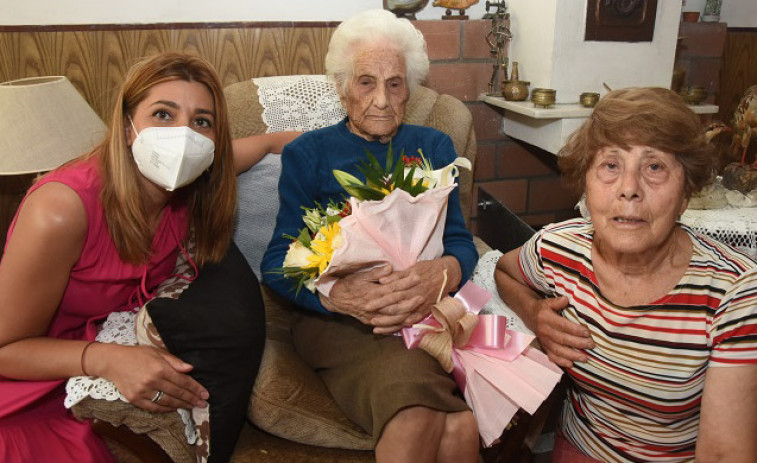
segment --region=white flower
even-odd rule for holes
[[[326,215],[329,216],[334,216],[339,215],[342,211],[343,210],[332,208],[334,207],[329,206],[326,210]]]
[[[315,277],[309,279],[304,282],[304,286],[307,287],[305,288],[312,292],[315,292],[315,282],[316,278]]]
[[[317,208],[312,209],[308,209],[303,217],[304,222],[308,228],[312,231],[316,231],[323,225],[322,221],[322,217],[320,213]]]
[[[283,264],[284,267],[303,268],[309,265],[308,257],[314,254],[311,250],[304,245],[299,240],[291,242]]]

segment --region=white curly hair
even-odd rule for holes
[[[336,83],[338,92],[344,94],[347,84],[353,77],[355,55],[363,46],[378,43],[393,43],[405,60],[407,84],[411,92],[421,84],[428,74],[429,62],[425,40],[421,32],[416,29],[408,19],[398,18],[392,13],[386,10],[377,9],[367,11],[354,16],[341,23],[336,29],[331,38],[325,60],[326,73]]]

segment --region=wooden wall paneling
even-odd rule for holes
[[[723,66],[720,81],[720,97],[717,103],[720,107],[718,117],[726,123],[730,123],[733,113],[748,86],[757,85],[757,29],[728,30],[724,49]]]
[[[215,67],[224,86],[254,77],[302,74],[321,74],[325,72],[324,61],[329,40],[337,24],[309,25],[241,25],[237,27],[222,24],[205,27],[156,26],[114,27],[62,27],[58,29],[31,27],[27,30],[0,30],[0,82],[23,78],[50,75],[63,75],[67,77],[103,120],[108,123],[113,102],[129,68],[142,58],[166,50],[178,50],[203,56]],[[24,193],[35,176],[0,176],[0,255],[4,245],[7,228]]]

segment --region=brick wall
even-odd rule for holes
[[[477,162],[474,174],[474,199],[479,187],[484,186],[494,196],[525,221],[534,227],[576,216],[573,206],[578,198],[561,184],[555,156],[538,148],[509,138],[501,131],[503,111],[478,101],[479,95],[487,92],[493,68],[489,47],[484,38],[491,22],[487,20],[422,20],[413,22],[424,35],[428,44],[431,67],[426,85],[441,93],[449,94],[462,100],[473,114],[478,146]]]

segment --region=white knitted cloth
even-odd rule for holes
[[[104,378],[85,376],[76,376],[69,379],[66,384],[66,396],[64,400],[64,407],[70,408],[87,397],[111,401],[120,400],[128,402],[112,382]],[[115,312],[110,314],[103,324],[101,329],[96,337],[97,342],[114,343],[133,346],[137,344],[135,332],[135,324],[136,312],[131,311],[127,312]],[[196,437],[195,427],[188,410],[180,409],[177,410],[185,425],[185,435],[189,444],[194,444]]]

